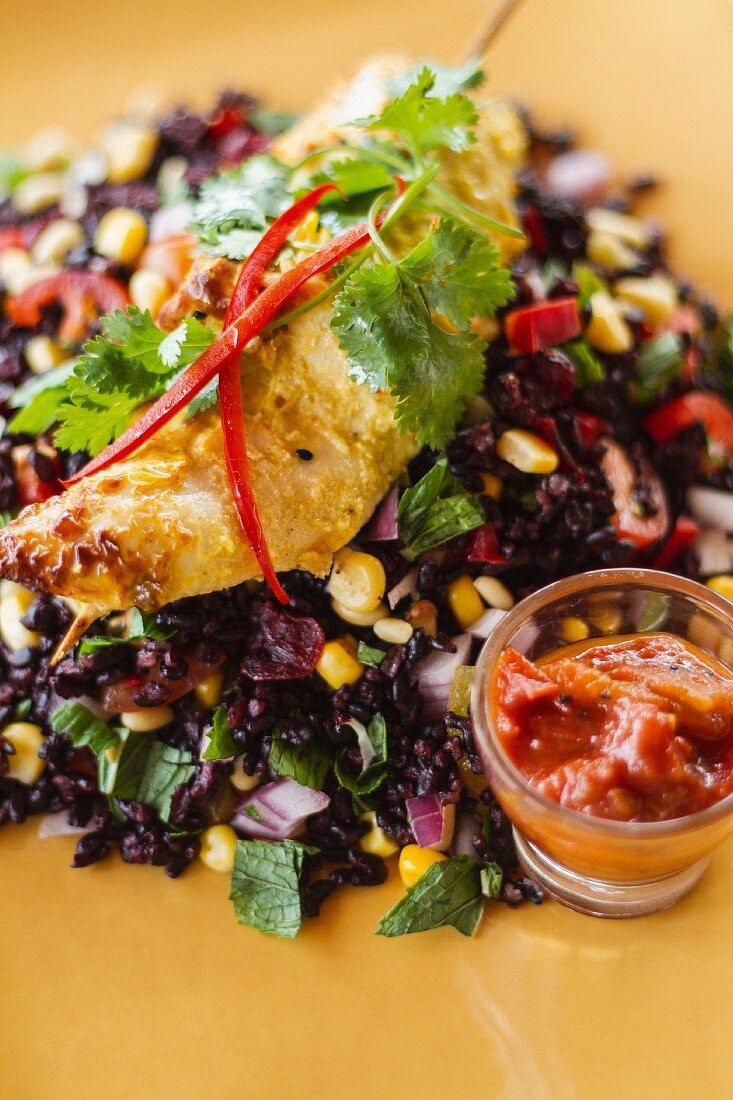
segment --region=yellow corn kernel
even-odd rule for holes
[[[142,215],[132,209],[120,207],[111,210],[99,221],[94,238],[94,248],[98,253],[126,266],[132,266],[140,256],[147,240],[147,225]]]
[[[496,452],[499,457],[521,471],[527,473],[541,475],[553,472],[559,464],[559,455],[540,436],[522,429],[510,429],[500,436],[496,446]]]
[[[31,371],[36,374],[42,374],[52,369],[66,359],[67,355],[54,340],[47,336],[39,335],[30,338],[24,349],[24,357]]]
[[[326,643],[315,669],[332,689],[337,690],[346,684],[353,684],[362,676],[364,665],[350,653],[342,640],[333,640]]]
[[[401,850],[399,860],[399,872],[405,887],[412,888],[432,864],[444,861],[447,857],[441,852],[431,849],[422,848],[415,844],[409,844]]]
[[[706,582],[706,586],[720,595],[733,602],[733,575],[729,574],[721,574],[709,578]]]
[[[492,473],[483,471],[479,475],[483,484],[483,493],[498,502],[501,498],[503,490],[503,484],[500,478]]]
[[[84,230],[79,222],[66,218],[58,218],[43,229],[34,242],[31,249],[32,260],[36,264],[43,264],[48,263],[59,264],[63,262],[69,252],[80,245],[84,239]]]
[[[619,238],[610,234],[598,231],[592,231],[589,236],[586,248],[587,257],[594,263],[612,272],[627,270],[634,267],[639,261],[638,255],[632,250]]]
[[[20,621],[25,615],[36,597],[34,593],[12,582],[3,580],[0,584],[0,634],[8,647],[12,652],[37,645],[40,640],[40,634],[25,627]]]
[[[32,268],[31,258],[28,252],[19,248],[7,248],[0,253],[0,281],[12,296],[21,292],[19,288],[21,277]]]
[[[64,190],[64,177],[58,173],[47,172],[29,176],[18,184],[14,189],[11,200],[14,208],[19,214],[30,215],[41,212],[61,200]]]
[[[384,604],[380,603],[373,611],[363,612],[354,611],[340,604],[338,600],[332,599],[332,607],[335,613],[344,621],[352,625],[364,627],[372,627],[378,621],[387,617],[389,613]]]
[[[23,150],[23,161],[27,168],[34,172],[39,172],[63,168],[67,166],[79,150],[79,142],[69,131],[56,127],[49,127],[41,130],[34,134],[26,143]]]
[[[588,617],[595,629],[602,634],[608,635],[617,633],[621,630],[623,623],[623,612],[621,608],[610,604],[606,604],[593,608]]]
[[[212,709],[217,706],[221,702],[224,677],[224,671],[221,669],[217,669],[202,680],[197,683],[194,689],[194,693],[197,700],[202,706]]]
[[[237,835],[232,827],[226,824],[218,824],[205,829],[201,836],[200,858],[207,867],[215,871],[227,873],[232,871],[237,840]]]
[[[560,628],[560,635],[563,641],[570,644],[586,640],[590,634],[590,629],[588,624],[584,619],[574,616],[567,616],[561,621]]]
[[[141,269],[132,274],[129,284],[129,290],[132,303],[143,311],[148,310],[154,320],[170,296],[171,292],[170,284],[164,275],[153,270]]]
[[[386,588],[386,577],[383,565],[375,556],[344,547],[335,554],[332,571],[327,587],[332,597],[342,606],[355,612],[369,612],[377,608],[381,601]]]
[[[484,396],[479,394],[469,398],[466,403],[465,411],[462,419],[462,423],[468,425],[472,425],[485,423],[491,416],[493,411],[491,405]]]
[[[451,611],[461,627],[465,629],[478,620],[484,612],[484,606],[471,577],[463,574],[448,585],[448,600]]]
[[[414,631],[412,625],[404,620],[397,618],[388,617],[379,620],[373,627],[373,631],[376,636],[383,641],[391,645],[395,645],[406,644],[412,636]]]
[[[237,756],[234,761],[233,771],[230,777],[230,782],[238,791],[247,792],[255,789],[260,783],[260,777],[256,774],[250,775],[243,769],[243,756]]]
[[[656,275],[646,278],[627,278],[619,280],[615,286],[616,295],[642,310],[646,321],[653,327],[657,327],[669,319],[677,307],[678,299],[677,290],[672,280],[662,275]]]
[[[171,707],[167,705],[162,705],[139,711],[124,712],[120,714],[120,722],[127,729],[133,732],[142,733],[152,732],[159,729],[173,721],[174,713]]]
[[[406,619],[414,629],[422,629],[427,636],[434,636],[437,632],[437,606],[431,601],[426,599],[422,599],[413,604],[406,615]]]
[[[630,350],[633,345],[633,335],[630,327],[622,316],[618,304],[604,291],[597,291],[590,299],[592,318],[586,329],[586,337],[593,346],[602,351],[612,354],[620,354]]]
[[[482,576],[475,579],[474,584],[482,599],[492,608],[507,611],[514,605],[515,601],[511,592],[498,578],[489,576]]]
[[[8,757],[8,777],[27,784],[33,784],[39,779],[45,765],[38,755],[38,751],[44,741],[40,726],[26,722],[14,722],[5,727],[0,734],[14,749],[14,754]]]
[[[645,249],[651,244],[652,236],[649,226],[638,218],[616,211],[601,207],[597,207],[589,210],[587,214],[587,224],[591,229],[610,234],[636,249]]]
[[[360,840],[360,845],[363,851],[384,858],[388,858],[398,851],[399,846],[376,824],[376,815],[374,811],[370,811],[359,816],[359,820],[370,824],[370,830]]]
[[[144,175],[151,165],[158,143],[158,136],[155,130],[145,125],[123,123],[112,127],[102,136],[101,147],[106,159],[108,172],[108,180],[112,183],[128,182]]]
[[[481,339],[489,343],[493,342],[501,333],[501,327],[499,322],[494,318],[487,318],[477,317],[472,320],[470,325],[471,331]]]

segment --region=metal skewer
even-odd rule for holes
[[[460,61],[465,62],[474,60],[483,62],[497,38],[523,0],[504,0],[497,10],[488,16],[462,53]]]

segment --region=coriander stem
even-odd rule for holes
[[[290,176],[294,175],[302,168],[313,160],[329,154],[339,154],[356,155],[390,167],[402,173],[408,165],[406,161],[396,156],[392,156],[382,151],[360,146],[338,145],[331,146],[324,146],[310,152],[290,169]]]
[[[396,262],[395,258],[382,238],[376,223],[376,219],[380,209],[384,202],[386,196],[383,191],[374,201],[371,205],[367,214],[367,224],[372,242],[375,249],[385,263],[392,264]]]
[[[501,234],[519,239],[524,239],[524,234],[520,229],[510,226],[491,217],[465,203],[457,197],[434,182],[430,187],[430,192],[440,200],[441,204],[464,218]]]

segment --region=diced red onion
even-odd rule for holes
[[[162,207],[153,213],[150,222],[149,237],[150,243],[155,243],[183,233],[188,227],[191,221],[192,213],[190,203],[182,201],[171,205]]]
[[[697,556],[701,575],[706,577],[729,572],[733,569],[733,542],[728,537],[724,530],[713,528],[705,528],[697,537],[692,544],[692,548]]]
[[[231,824],[240,833],[246,836],[275,841],[291,838],[297,834],[308,817],[325,809],[330,803],[330,796],[300,784],[290,777],[284,777],[269,784],[257,788],[242,799],[235,809]],[[257,813],[255,818],[245,811],[250,807]]]
[[[485,611],[481,617],[477,620],[468,628],[471,635],[475,638],[486,639],[493,631],[506,614],[506,612],[495,608],[490,608]]]
[[[450,847],[451,855],[468,855],[476,862],[481,862],[473,844],[473,837],[479,831],[475,817],[468,813],[462,812],[457,815],[452,842]]]
[[[452,638],[457,652],[450,653],[434,650],[420,661],[416,667],[418,688],[423,699],[423,715],[428,720],[439,718],[447,711],[450,688],[457,668],[468,663],[471,649],[471,635],[462,634]]]
[[[694,486],[688,490],[687,499],[688,506],[694,518],[702,523],[733,533],[733,493],[704,486]]]
[[[545,175],[545,183],[548,190],[555,195],[569,196],[589,205],[601,198],[609,182],[611,173],[609,161],[603,154],[592,150],[578,149],[559,155],[550,162]]]
[[[406,804],[409,821],[417,843],[420,847],[443,851],[448,848],[452,840],[455,822],[455,805],[442,805],[437,795],[432,794],[421,797],[408,798]]]
[[[387,599],[390,609],[394,609],[401,600],[408,596],[415,597],[417,594],[417,583],[418,569],[413,569],[408,571],[400,581],[387,592]]]
[[[76,826],[68,823],[68,810],[62,810],[57,812],[44,815],[40,823],[38,832],[39,838],[46,839],[58,836],[74,836],[87,834],[93,830],[93,826]]]
[[[394,485],[380,503],[375,512],[364,536],[367,541],[392,541],[398,539],[397,518],[397,510],[399,499],[399,487]]]

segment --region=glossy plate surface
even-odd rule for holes
[[[258,1098],[277,1100],[446,1100],[450,1098],[678,1097],[728,1095],[733,1089],[733,1064],[721,1026],[733,1015],[730,924],[733,901],[733,844],[719,850],[699,888],[674,910],[638,921],[602,923],[549,904],[512,913],[495,906],[473,942],[449,929],[391,941],[372,935],[378,918],[401,893],[395,877],[380,889],[342,892],[328,903],[330,913],[291,944],[238,927],[226,898],[227,879],[199,867],[174,884],[158,870],[125,867],[118,860],[73,873],[68,867],[74,843],[67,839],[38,841],[35,823],[0,831],[0,1095],[11,1100]],[[158,82],[178,95],[204,102],[207,93],[226,84],[253,87],[291,107],[314,100],[325,81],[373,49],[410,47],[418,53],[453,61],[487,9],[482,0],[371,0],[363,6],[338,0],[225,0],[199,9],[168,0],[137,0],[102,7],[94,0],[64,5],[41,0],[16,7],[3,29],[0,63],[6,93],[0,147],[43,125],[65,123],[87,135],[144,82]],[[568,121],[625,169],[653,168],[669,183],[647,203],[672,231],[674,261],[727,305],[733,304],[733,219],[731,215],[733,84],[730,78],[733,12],[725,0],[527,0],[495,50],[490,89],[521,95],[548,122]]]

